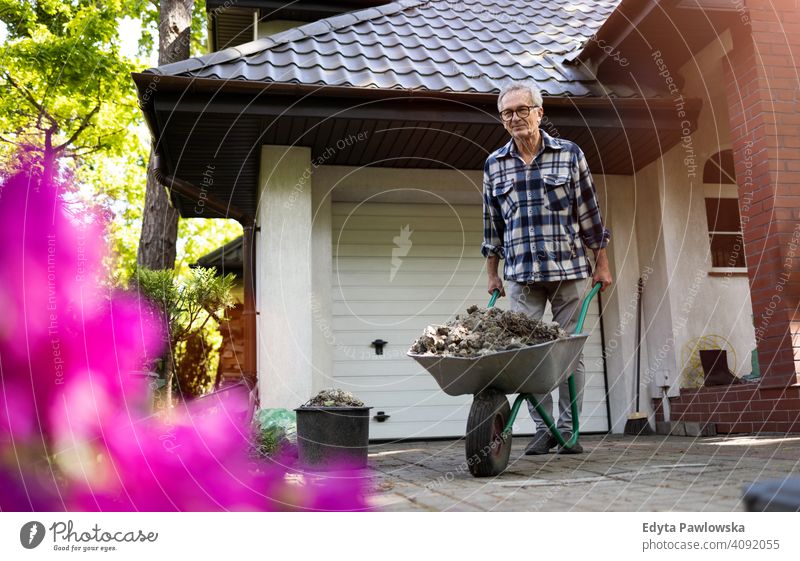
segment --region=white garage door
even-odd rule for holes
[[[444,323],[473,304],[487,306],[485,260],[480,253],[482,233],[481,208],[473,205],[370,203],[333,203],[333,277],[334,377],[336,385],[354,393],[373,408],[372,415],[383,412],[390,417],[383,422],[371,421],[370,438],[379,439],[464,436],[471,396],[450,396],[441,391],[431,376],[406,354],[411,343],[427,325]],[[584,326],[592,332],[584,352],[587,378],[581,427],[582,432],[608,431],[597,302],[596,298]],[[534,429],[528,413],[522,411],[515,426],[515,433],[531,433]],[[378,338],[387,342],[379,356],[370,344]],[[499,307],[507,308],[509,302],[504,298],[499,300]],[[549,305],[544,319],[551,319]]]

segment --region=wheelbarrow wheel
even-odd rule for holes
[[[466,440],[466,455],[467,463],[470,473],[476,477],[489,477],[501,474],[507,466],[511,448],[511,434],[504,435],[503,431],[510,414],[509,404],[504,393],[489,389],[475,395],[468,418]]]

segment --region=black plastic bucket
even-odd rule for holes
[[[370,412],[371,407],[301,407],[296,409],[298,454],[300,463],[305,466],[319,468],[335,467],[362,468],[367,466]]]

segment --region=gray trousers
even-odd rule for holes
[[[542,319],[547,301],[550,301],[553,314],[553,320],[569,333],[574,333],[577,323],[583,296],[589,287],[589,279],[563,281],[539,282],[528,284],[509,281],[506,287],[512,311],[524,312],[538,320]],[[560,432],[572,432],[572,416],[568,382],[566,378],[558,387],[559,417],[556,424]],[[573,373],[576,392],[576,403],[579,414],[581,410],[584,386],[584,362],[582,352],[576,368]],[[535,396],[548,414],[552,417],[553,405],[552,394]],[[548,430],[545,424],[532,405],[528,403],[529,410],[537,431]]]

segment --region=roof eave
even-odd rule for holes
[[[156,92],[147,97],[149,83],[155,83],[158,92],[167,91],[186,93],[257,93],[261,95],[312,95],[320,97],[366,99],[409,98],[438,99],[461,102],[473,105],[497,104],[497,92],[475,92],[435,91],[419,89],[388,89],[345,86],[271,82],[267,83],[241,80],[221,80],[210,78],[198,78],[179,76],[166,76],[147,73],[133,73],[132,77],[138,88],[140,104],[145,112],[150,105]],[[674,101],[668,98],[637,98],[574,96],[546,96],[547,106],[585,107],[592,108],[608,107],[627,108],[673,106]]]
[[[619,4],[571,62],[576,63],[580,62],[586,64],[595,70],[608,55],[601,44],[604,42],[616,48],[663,0],[622,0]],[[629,8],[630,15],[623,13],[623,8]],[[677,0],[666,0],[672,2]]]

